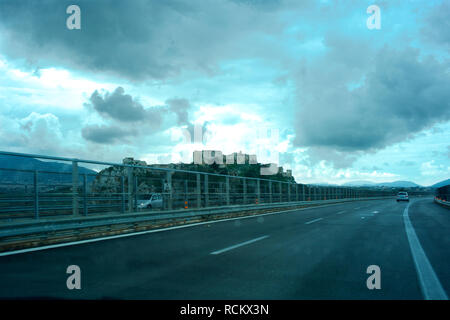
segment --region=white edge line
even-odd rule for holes
[[[212,255],[217,255],[234,249],[242,246],[256,242],[264,239],[268,237],[269,237],[269,235],[265,235],[254,239],[243,242],[220,250],[215,251],[210,253]]]
[[[146,234],[151,233],[167,231],[183,228],[193,227],[206,224],[217,223],[236,220],[253,218],[257,218],[263,216],[278,214],[296,211],[301,211],[332,206],[346,203],[344,202],[342,203],[337,203],[317,206],[280,211],[267,213],[248,216],[231,218],[222,219],[202,222],[189,224],[184,225],[152,230],[143,231],[125,234],[85,240],[63,243],[52,245],[38,247],[5,252],[0,253],[0,257],[3,256],[25,253],[62,247],[70,246],[101,241],[110,240],[120,238]]]
[[[318,218],[307,222],[304,223],[306,224],[310,224],[324,219],[322,218]]]
[[[409,203],[404,210],[403,215],[405,228],[408,240],[418,276],[422,292],[426,300],[449,300],[437,276],[422,247],[412,224],[410,220],[408,212],[409,208],[412,203]]]

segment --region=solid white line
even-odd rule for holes
[[[343,203],[337,203],[333,204],[329,204],[316,206],[312,207],[293,209],[281,211],[267,213],[248,216],[231,218],[201,222],[159,229],[143,231],[118,235],[92,239],[75,241],[71,242],[57,244],[19,250],[11,251],[0,253],[0,256],[6,256],[11,255],[31,252],[50,249],[69,246],[108,240],[133,236],[166,231],[197,226],[207,224],[217,223],[236,220],[245,219],[257,218],[263,216],[272,215],[296,211],[300,211],[327,207],[341,204]]]
[[[315,219],[311,221],[305,223],[305,224],[309,224],[319,221],[324,219],[322,218],[317,218],[319,219]]]
[[[415,265],[419,280],[421,289],[425,299],[428,300],[449,300],[437,276],[424,251],[417,236],[409,217],[408,210],[411,203],[409,203],[404,210],[403,214],[403,218],[406,232]]]
[[[266,236],[262,236],[255,239],[254,239],[244,242],[219,250],[209,253],[212,255],[217,255],[227,251],[229,251],[242,246],[256,242],[264,239],[270,236],[267,235]]]

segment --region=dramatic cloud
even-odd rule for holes
[[[90,96],[90,104],[85,105],[89,107],[92,106],[99,114],[121,122],[150,122],[153,126],[157,127],[161,124],[162,118],[161,113],[166,111],[160,108],[154,108],[144,109],[144,107],[130,95],[125,93],[124,89],[118,86],[112,94],[106,92],[103,97],[97,90]]]
[[[426,17],[424,26],[422,29],[422,33],[424,40],[431,40],[436,44],[446,46],[448,49],[450,46],[450,21],[449,17],[450,11],[450,2],[444,0],[441,4],[433,8],[430,13]]]
[[[188,100],[184,99],[170,99],[166,101],[166,102],[169,107],[169,110],[175,113],[177,117],[177,124],[180,125],[188,125],[189,123],[188,117],[188,112],[191,107],[191,106]]]
[[[107,144],[128,141],[127,137],[132,136],[148,136],[160,131],[166,130],[172,126],[182,126],[193,127],[189,120],[189,112],[193,108],[187,99],[179,98],[168,99],[165,105],[154,107],[144,107],[137,99],[126,93],[122,87],[118,87],[111,93],[106,91],[101,95],[97,90],[93,92],[89,99],[89,103],[85,103],[86,110],[95,111],[106,121],[107,125],[94,125],[90,124],[82,129],[82,135],[84,139],[98,143]],[[171,116],[174,116],[175,123],[170,121]]]
[[[268,19],[278,6],[276,0],[269,3],[258,1],[245,5],[245,1],[234,2],[219,0],[206,1],[198,0],[189,1],[169,0],[165,1],[153,0],[119,1],[112,2],[104,0],[79,0],[75,3],[81,8],[81,30],[67,30],[66,25],[66,9],[74,1],[62,0],[37,1],[31,0],[3,0],[0,6],[0,29],[4,38],[1,44],[1,50],[13,58],[25,58],[30,63],[42,67],[50,64],[70,68],[74,67],[92,72],[98,71],[132,79],[162,79],[176,75],[185,70],[199,70],[210,75],[217,67],[217,62],[226,57],[230,58],[242,53],[243,48],[242,44],[250,32],[260,31],[269,33],[278,28],[275,19]]]
[[[131,95],[124,94],[124,89],[121,87],[119,87],[111,94],[107,92],[103,98],[96,90],[91,96],[90,101],[93,107],[101,114],[107,115],[114,119],[125,122],[132,121],[143,121],[146,117],[146,113],[144,109],[140,103],[132,99]]]
[[[409,138],[414,134],[437,123],[450,120],[450,85],[449,62],[440,63],[431,57],[419,57],[419,51],[411,48],[397,51],[385,47],[374,56],[373,67],[365,75],[364,79],[354,89],[349,89],[344,81],[335,80],[332,87],[325,81],[318,86],[315,77],[323,78],[334,61],[311,70],[308,74],[303,76],[300,96],[305,96],[301,99],[297,122],[297,136],[295,141],[298,146],[326,147],[341,151],[357,152],[375,150]]]
[[[119,160],[128,155],[150,161],[173,159],[172,154],[184,152],[191,157],[190,147],[254,153],[260,149],[279,152],[282,166],[293,169],[298,182],[343,182],[354,179],[423,179],[417,183],[426,185],[430,174],[434,180],[447,173],[450,124],[448,0],[400,1],[379,0],[382,22],[380,31],[366,28],[368,0],[328,1],[304,0],[135,0],[131,1],[87,0],[0,0],[0,149],[47,154],[47,153],[106,160]],[[73,3],[81,7],[81,30],[68,30],[66,8]],[[261,128],[280,129],[280,137],[276,147],[250,135]],[[197,125],[202,127],[200,138],[193,142]]]
[[[0,139],[10,150],[22,150],[19,148],[26,148],[34,150],[36,152],[56,154],[61,150],[64,144],[64,137],[61,131],[61,126],[58,117],[50,113],[41,114],[36,112],[32,112],[24,118],[14,119],[7,118],[0,115]]]

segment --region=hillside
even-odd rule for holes
[[[20,170],[34,170],[52,172],[70,173],[72,170],[72,165],[67,163],[43,161],[32,158],[27,158],[21,157],[0,155],[0,168]],[[31,173],[18,171],[0,170],[0,183],[32,183],[33,177]],[[71,175],[63,174],[42,174],[39,180],[41,184],[52,183],[63,183],[70,182],[72,179]],[[79,174],[96,174],[95,171],[79,166]]]
[[[355,181],[351,182],[344,183],[343,186],[347,186],[370,187],[381,187],[404,188],[408,188],[421,187],[421,186],[413,182],[409,181],[399,181],[389,182],[377,183],[369,181]]]
[[[439,188],[446,185],[450,185],[450,179],[446,179],[446,180],[441,181],[432,185],[431,187],[434,188]]]

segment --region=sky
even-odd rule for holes
[[[220,150],[225,154],[237,152],[256,154],[259,162],[277,162],[286,169],[291,169],[297,182],[339,184],[361,180],[377,182],[408,180],[426,186],[450,178],[450,1],[364,0],[329,1],[293,0],[144,0],[122,1],[90,0],[0,0],[0,150],[105,161],[120,162],[127,156],[153,163],[192,162],[193,150]],[[80,29],[69,29],[66,24],[74,12],[65,12],[73,3],[80,8]],[[380,28],[370,28],[372,12],[366,11],[373,4],[380,9]]]

